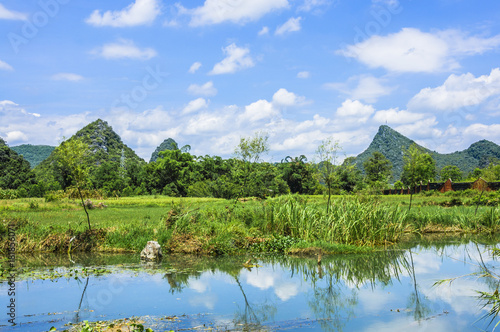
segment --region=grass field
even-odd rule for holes
[[[94,250],[105,251],[128,250],[140,251],[148,240],[158,240],[166,251],[192,253],[219,254],[232,254],[244,251],[267,252],[282,252],[294,249],[321,248],[327,252],[348,252],[389,245],[402,240],[406,235],[433,232],[494,233],[500,229],[500,208],[493,206],[478,206],[470,205],[470,197],[414,195],[411,211],[408,196],[334,196],[330,212],[326,212],[327,197],[289,195],[265,200],[251,199],[240,201],[206,198],[175,198],[164,196],[146,196],[93,200],[94,205],[101,203],[107,207],[89,210],[92,231],[87,230],[86,216],[79,201],[65,198],[50,202],[38,198],[7,200],[0,200],[0,210],[2,246],[4,253],[8,245],[7,234],[9,225],[16,225],[17,251],[65,251]]]

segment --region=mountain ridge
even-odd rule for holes
[[[404,163],[403,158],[404,152],[411,144],[416,143],[412,140],[386,125],[381,125],[377,133],[374,137],[368,148],[355,157],[355,161],[358,168],[364,172],[363,163],[376,151],[381,152],[393,165],[393,181],[399,180],[402,172]],[[430,154],[436,162],[437,171],[448,165],[458,166],[465,176],[476,168],[482,168],[487,167],[490,158],[500,159],[500,146],[490,141],[484,139],[470,145],[467,149],[446,154],[441,154],[435,151],[430,150],[417,144],[423,151]]]

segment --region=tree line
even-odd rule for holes
[[[330,195],[365,190],[375,192],[392,187],[392,164],[381,152],[374,152],[363,165],[364,173],[356,166],[354,157],[346,158],[339,143],[331,138],[324,140],[317,148],[314,161],[310,161],[304,156],[288,156],[276,163],[265,162],[264,157],[269,151],[268,134],[260,132],[251,137],[241,138],[232,158],[224,159],[218,156],[196,156],[191,154],[189,146],[161,151],[156,161],[148,163],[134,162],[122,155],[120,160],[95,159],[94,153],[81,137],[68,139],[57,147],[48,167],[33,171],[27,162],[0,139],[0,198],[31,197],[43,197],[48,192],[73,188],[77,190],[79,198],[83,199],[82,191],[96,190],[107,196],[128,196],[158,194],[173,196],[209,197],[232,199],[244,197],[257,197],[262,198],[289,193]],[[466,180],[474,180],[481,176],[488,181],[500,181],[500,162],[492,160],[487,168],[475,170],[465,176],[457,166],[447,166],[438,171],[433,157],[414,144],[403,151],[404,167],[401,178],[393,184],[395,188],[408,187],[439,178],[443,181],[450,178],[455,182]]]

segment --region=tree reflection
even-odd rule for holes
[[[408,303],[407,308],[412,310],[408,311],[413,313],[414,320],[419,322],[427,317],[431,312],[429,305],[429,301],[425,298],[422,300],[419,293],[417,280],[416,279],[416,275],[414,266],[413,255],[411,249],[409,249],[409,255],[410,259],[411,269],[409,269],[410,275],[412,279],[413,285],[413,290],[410,294],[408,298]]]

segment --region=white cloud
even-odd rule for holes
[[[193,74],[194,73],[200,68],[201,68],[202,64],[200,62],[196,62],[192,64],[188,71],[188,72]]]
[[[341,117],[347,117],[356,118],[356,121],[360,123],[365,123],[368,119],[376,110],[370,105],[365,105],[360,102],[361,101],[348,99],[347,98],[337,110],[336,114]]]
[[[311,76],[310,72],[306,71],[302,71],[297,74],[297,78],[306,79],[311,77]]]
[[[101,14],[99,10],[95,10],[85,22],[91,25],[100,27],[104,26],[119,27],[127,27],[151,24],[160,13],[160,6],[157,0],[137,0],[125,8],[117,11],[106,11],[105,13]]]
[[[27,20],[28,16],[28,15],[23,13],[10,10],[9,10],[6,8],[1,4],[0,5],[0,19],[11,20]]]
[[[477,123],[466,127],[464,131],[464,135],[469,136],[476,138],[487,139],[496,141],[500,141],[500,124],[492,124],[488,125]]]
[[[273,97],[272,101],[274,105],[281,106],[295,106],[304,104],[306,102],[305,97],[299,96],[291,92],[290,92],[283,88],[280,88],[273,96]]]
[[[397,125],[411,123],[418,121],[423,119],[426,115],[421,113],[415,113],[404,110],[399,111],[396,107],[391,109],[377,111],[372,119],[378,123],[392,125],[396,124]]]
[[[6,133],[6,138],[5,140],[11,144],[13,144],[23,142],[27,142],[28,140],[28,136],[24,133],[21,131],[12,131]]]
[[[408,109],[450,110],[454,110],[459,108],[477,105],[485,101],[490,97],[500,94],[500,69],[496,68],[491,71],[490,75],[483,75],[476,78],[470,73],[459,75],[450,75],[442,86],[434,88],[424,88],[408,102]]]
[[[13,67],[8,64],[7,63],[0,60],[0,70],[14,71]]]
[[[223,60],[215,65],[212,70],[209,74],[213,75],[233,73],[240,70],[253,67],[255,65],[253,60],[251,56],[249,55],[250,51],[248,48],[241,48],[232,43],[232,44],[224,48],[223,51],[226,56]]]
[[[287,33],[292,32],[300,31],[301,27],[300,22],[302,20],[301,16],[296,18],[291,18],[286,22],[282,25],[277,28],[275,32],[275,35],[283,35]]]
[[[240,117],[240,121],[245,121],[256,122],[261,120],[274,118],[280,114],[280,111],[270,102],[266,100],[259,100],[245,107],[245,111]]]
[[[54,80],[58,80],[71,81],[75,82],[80,81],[84,79],[83,76],[77,74],[71,73],[56,73],[58,74],[54,74],[51,78]]]
[[[192,84],[188,87],[188,91],[190,94],[197,95],[210,96],[214,96],[217,94],[217,90],[214,86],[213,82],[209,81],[202,85]]]
[[[269,28],[266,26],[264,26],[258,33],[259,36],[266,35],[269,33]]]
[[[191,10],[185,9],[184,7],[183,11],[191,16],[190,26],[200,26],[223,23],[224,22],[231,22],[239,24],[244,24],[248,22],[255,21],[259,19],[263,16],[272,11],[289,7],[288,0],[254,0],[250,1],[244,0],[205,0],[204,5]]]
[[[377,78],[370,75],[363,75],[361,76],[350,77],[346,83],[328,83],[324,84],[325,88],[339,91],[347,95],[352,99],[362,100],[369,103],[375,103],[380,96],[388,95],[395,90],[395,87],[387,86],[384,84],[386,80]]]
[[[150,48],[141,49],[135,46],[134,42],[130,40],[120,39],[118,42],[106,44],[99,48],[94,50],[92,53],[100,56],[107,59],[116,59],[125,58],[141,60],[148,60],[156,56],[158,54],[154,49]]]
[[[459,65],[455,58],[456,56],[476,54],[497,48],[500,44],[500,35],[491,38],[471,37],[457,30],[447,30],[434,33],[426,33],[414,28],[404,28],[399,32],[383,36],[376,35],[352,45],[348,45],[345,49],[337,51],[338,55],[354,58],[372,68],[384,68],[390,71],[399,72],[431,72],[456,69]]]
[[[208,107],[208,105],[207,101],[203,98],[197,98],[197,99],[190,101],[186,107],[182,110],[182,114],[187,114],[192,113],[197,111]]]

